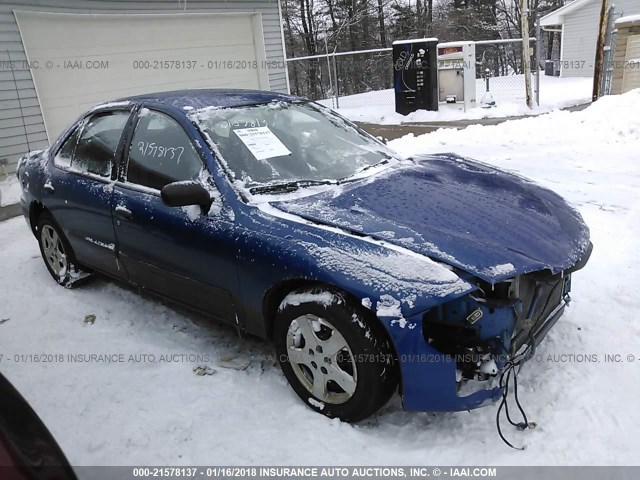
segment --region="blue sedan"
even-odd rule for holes
[[[83,115],[46,150],[29,153],[19,164],[23,212],[40,246],[46,269],[59,284],[69,288],[94,273],[104,274],[203,313],[246,332],[273,340],[281,368],[293,389],[314,411],[353,422],[373,414],[399,389],[405,410],[450,411],[473,409],[500,399],[504,389],[493,380],[510,367],[526,360],[561,315],[569,299],[572,273],[585,265],[592,249],[588,229],[579,214],[556,194],[528,180],[453,154],[422,155],[402,160],[383,143],[329,109],[300,98],[269,92],[233,90],[195,90],[147,94],[100,105]]]

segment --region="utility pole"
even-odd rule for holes
[[[605,40],[610,11],[609,4],[609,0],[602,0],[601,7],[599,25],[599,32],[597,41],[595,61],[592,100],[595,101],[602,95],[601,87],[603,83],[602,79],[605,74],[608,65],[604,65],[604,54]]]
[[[519,0],[519,5],[521,13],[522,46],[522,58],[525,81],[526,104],[529,108],[533,108],[533,102],[531,78],[531,51],[529,35],[529,9],[528,0]]]
[[[534,61],[535,69],[535,101],[537,106],[540,106],[540,60],[542,57],[542,30],[539,17],[536,11],[536,31],[535,29],[536,40]]]

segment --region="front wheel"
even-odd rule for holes
[[[54,279],[61,285],[69,288],[88,274],[80,270],[70,245],[67,240],[64,234],[51,215],[46,212],[38,217],[37,232],[37,237],[42,257],[49,272]]]
[[[397,388],[398,378],[392,349],[382,326],[375,323],[375,319],[361,306],[348,301],[341,295],[324,290],[316,289],[292,292],[282,301],[276,318],[275,331],[275,340],[279,363],[289,383],[301,399],[319,413],[351,422],[359,421],[371,415],[384,405]]]

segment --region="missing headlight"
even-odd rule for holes
[[[429,310],[423,317],[423,337],[428,344],[443,354],[455,360],[458,373],[461,379],[485,380],[497,374],[506,361],[506,355],[517,316],[516,307],[518,303],[516,299],[510,298],[513,291],[513,281],[497,284],[494,289],[489,289],[490,295],[480,290]]]

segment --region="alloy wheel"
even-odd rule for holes
[[[297,378],[310,394],[322,401],[334,404],[346,403],[353,395],[357,386],[357,371],[355,359],[347,342],[340,332],[328,321],[311,314],[307,314],[294,319],[289,326],[286,342],[288,354],[288,360]]]
[[[50,225],[45,225],[42,229],[40,237],[45,259],[52,271],[56,273],[59,277],[63,277],[67,271],[68,263],[62,242],[56,230]]]

